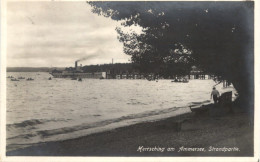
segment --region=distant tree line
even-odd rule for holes
[[[169,64],[159,67],[161,68],[156,69],[157,66],[154,66],[150,64],[147,64],[146,66],[142,64],[143,67],[140,67],[140,64],[132,63],[117,63],[116,64],[112,64],[92,65],[88,65],[83,67],[84,72],[103,72],[101,71],[109,72],[112,74],[117,74],[130,73],[128,74],[135,73],[140,73],[145,75],[151,73],[158,75],[162,77],[167,78],[171,77],[174,75],[187,75],[190,73],[191,69],[191,65],[187,64],[178,63],[176,64]]]
[[[92,65],[87,65],[81,68],[85,71],[83,72],[91,72],[89,73],[97,72],[101,72],[105,71],[106,72],[110,72],[108,71],[115,73],[131,73],[136,71],[133,66],[132,63],[118,63],[114,64],[108,64]]]
[[[6,71],[9,72],[50,72],[55,69],[59,70],[63,70],[66,68],[58,67],[51,67],[53,68],[47,67],[7,67]]]

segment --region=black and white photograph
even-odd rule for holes
[[[6,61],[1,66],[2,71],[1,96],[5,91],[5,104],[1,103],[1,114],[5,114],[5,124],[4,147],[5,158],[34,157],[137,157],[220,157],[249,158],[253,162],[256,154],[255,139],[256,118],[255,114],[255,27],[255,1],[57,1],[5,1],[5,46],[1,56]]]

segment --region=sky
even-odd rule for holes
[[[28,2],[8,2],[7,7],[7,67],[65,67],[74,66],[74,62],[83,58],[89,58],[79,64],[87,65],[104,64],[111,63],[113,58],[114,63],[128,63],[131,57],[123,53],[123,44],[118,41],[117,34],[115,30],[116,26],[120,26],[120,22],[115,21],[98,15],[91,12],[91,7],[85,2],[45,2]]]

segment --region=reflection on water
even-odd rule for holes
[[[47,73],[7,73],[7,77],[11,75],[15,77],[23,76],[27,78],[34,78],[34,81],[28,81],[24,80],[16,81],[11,81],[7,78],[7,149],[10,150],[36,143],[73,138],[99,131],[110,129],[119,126],[127,125],[155,118],[164,118],[172,115],[189,111],[186,107],[194,102],[209,102],[211,89],[215,83],[211,80],[192,80],[188,83],[173,83],[169,80],[159,80],[159,82],[143,80],[109,80],[83,79],[82,83],[75,80],[56,78],[49,80],[50,75]]]

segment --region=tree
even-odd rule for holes
[[[131,32],[125,32],[120,26],[116,29],[119,35],[119,39],[124,45],[124,52],[132,56],[132,61],[150,70],[157,71],[167,71],[170,73],[173,66],[178,64],[184,65],[195,64],[203,70],[214,74],[233,83],[239,94],[241,103],[245,103],[253,103],[254,80],[253,69],[254,56],[253,54],[254,48],[254,31],[253,27],[254,19],[254,2],[88,2],[93,8],[93,12],[110,18],[117,21],[121,21],[122,27],[139,26],[143,29],[141,33]]]

